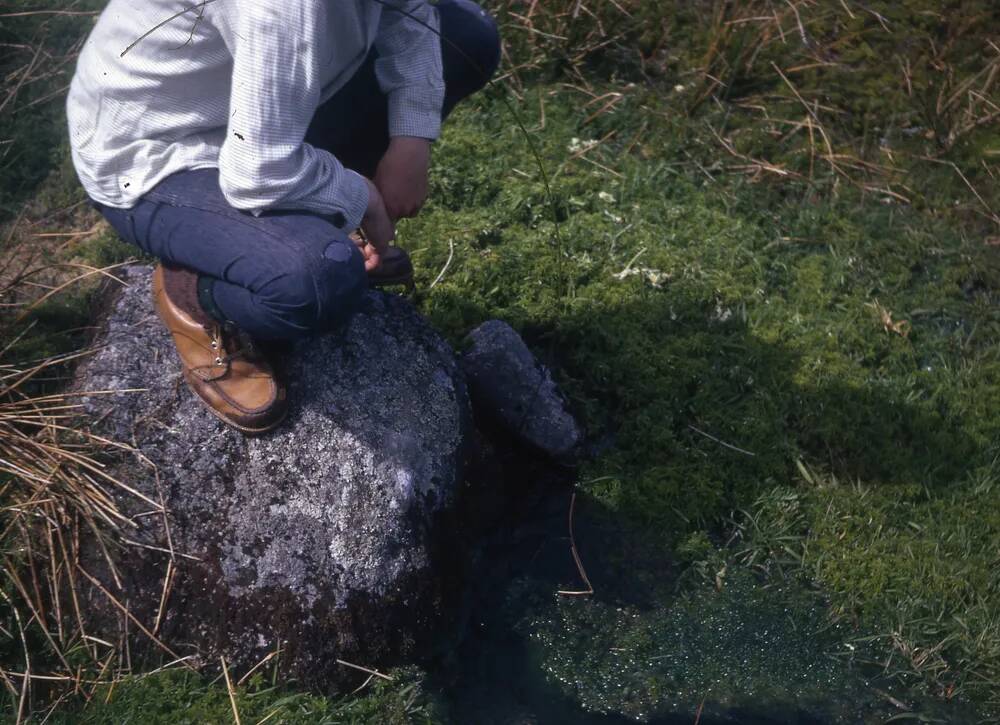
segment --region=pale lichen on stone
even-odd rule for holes
[[[432,571],[434,552],[447,544],[437,520],[455,499],[470,417],[463,376],[449,347],[403,299],[373,292],[345,330],[298,343],[288,362],[290,415],[275,433],[250,440],[224,426],[203,408],[180,379],[177,358],[168,334],[152,313],[149,297],[150,268],[135,266],[123,271],[128,287],[113,293],[94,355],[79,368],[76,390],[141,390],[84,398],[102,433],[134,444],[156,469],[126,457],[113,471],[155,501],[161,490],[170,513],[172,547],[200,560],[180,559],[163,637],[194,646],[202,655],[224,654],[232,662],[256,662],[265,643],[289,642],[285,665],[293,675],[324,683],[337,675],[336,657],[374,662],[402,651],[426,631],[426,618],[436,605],[445,572]],[[138,612],[146,601],[154,608],[162,590],[163,559],[150,550],[126,550],[126,590]],[[135,539],[165,548],[162,517],[137,517]]]

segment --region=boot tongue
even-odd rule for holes
[[[248,334],[231,324],[222,325],[221,332],[222,344],[227,354],[232,357],[241,357],[249,361],[255,361],[260,359],[260,350]]]
[[[207,327],[218,323],[206,312],[201,302],[199,286],[199,275],[190,269],[171,265],[167,263],[161,263],[164,288],[169,299],[182,310],[200,324]]]

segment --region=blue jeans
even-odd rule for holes
[[[176,172],[162,181],[128,210],[95,204],[122,238],[157,258],[199,272],[199,287],[210,296],[212,312],[261,340],[293,339],[341,325],[357,307],[368,285],[362,256],[343,230],[326,217],[303,211],[273,211],[256,216],[231,207],[221,192],[216,168]],[[375,50],[347,84],[317,110],[305,140],[332,153],[346,166],[370,178],[389,143],[387,100],[378,87],[374,72]],[[442,58],[446,92],[443,117],[462,99],[485,86],[500,61],[499,35],[494,21],[473,0],[439,0],[438,7],[442,37]]]

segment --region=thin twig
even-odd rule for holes
[[[756,454],[750,451],[738,447],[728,443],[694,426],[689,424],[688,427],[695,432],[725,447],[753,458]]]
[[[1000,217],[980,194],[957,165],[953,162],[934,158],[926,156],[919,156],[920,159],[949,166],[955,171],[985,209],[990,218],[995,224],[1000,225]]]
[[[23,17],[41,15],[79,16],[91,16],[98,15],[101,11],[80,11],[58,10],[34,10],[32,11],[27,11],[7,13],[0,14],[0,18]]]
[[[166,606],[172,587],[174,572],[175,571],[173,559],[168,559],[158,608],[152,629],[153,634],[158,633],[165,611]]]
[[[576,546],[573,525],[576,492],[574,491],[571,498],[568,517],[568,526],[571,549],[571,553],[575,562],[582,580],[587,586],[587,590],[558,590],[556,594],[574,596],[592,595],[594,591],[593,587],[585,571]]]
[[[246,681],[247,681],[254,672],[273,658],[279,654],[280,650],[276,650],[269,653],[238,680],[237,685],[240,686]]]
[[[14,614],[22,645],[22,649],[25,660],[25,669],[23,675],[21,690],[18,699],[18,704],[16,725],[20,725],[24,719],[25,709],[30,692],[31,669],[30,654],[19,611],[3,590],[0,588],[0,596],[2,596]]]
[[[177,660],[183,660],[180,656],[165,644],[154,634],[147,628],[120,602],[100,583],[100,581],[90,574],[77,562],[76,567],[93,585],[97,587],[114,606],[125,615],[126,619],[131,621],[158,646]]]
[[[454,255],[454,244],[453,240],[449,239],[449,255],[445,264],[433,282],[430,284],[428,289],[433,289],[441,280],[443,278],[451,263]]]
[[[193,10],[203,9],[206,5],[216,0],[203,0],[201,2],[183,9],[155,25],[131,43],[120,53],[120,57],[123,57],[140,42],[160,28],[177,18]]]
[[[234,688],[230,679],[226,663],[225,658],[220,656],[221,664],[234,717],[235,725],[241,725],[241,722],[235,696]]]
[[[390,676],[369,668],[351,663],[340,659],[336,659],[337,664],[368,673],[370,675],[376,676],[391,682],[394,679]]]

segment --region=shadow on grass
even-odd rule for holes
[[[588,420],[592,455],[581,471],[553,468],[502,440],[501,471],[493,473],[486,536],[474,555],[466,637],[433,667],[460,718],[475,711],[480,722],[508,722],[527,717],[546,722],[618,722],[618,712],[659,722],[690,722],[700,703],[689,691],[693,682],[710,689],[702,722],[839,722],[880,712],[896,714],[853,663],[837,662],[832,649],[862,634],[829,624],[825,602],[814,592],[790,586],[787,591],[747,577],[738,586],[727,581],[725,552],[714,551],[719,600],[702,584],[694,604],[679,598],[691,581],[675,554],[677,544],[704,527],[721,534],[726,518],[772,486],[804,478],[798,466],[878,486],[942,487],[963,477],[976,463],[976,445],[946,408],[882,380],[877,371],[844,356],[811,359],[789,345],[754,334],[742,313],[666,292],[623,301],[583,304],[567,314],[519,325],[532,347],[558,371],[576,409]],[[556,591],[586,588],[570,552],[568,513],[573,485],[578,492],[574,528],[576,545],[595,592],[591,597],[561,597]],[[676,651],[687,651],[696,661],[656,665]],[[908,691],[905,696],[925,711],[939,707]],[[470,304],[464,312],[475,322],[488,315]],[[803,710],[781,692],[800,693]],[[652,656],[650,661],[628,659],[636,652]],[[709,687],[715,667],[723,683]],[[751,673],[737,676],[749,656]]]
[[[846,482],[940,488],[960,479],[981,461],[983,453],[942,398],[918,388],[898,365],[890,374],[829,335],[806,337],[796,346],[755,333],[744,311],[696,299],[682,289],[650,292],[633,299],[578,300],[567,314],[554,313],[542,320],[507,318],[520,328],[531,346],[556,370],[574,408],[588,426],[592,458],[581,477],[584,489],[635,523],[661,531],[671,541],[673,531],[713,525],[736,509],[746,507],[765,487],[802,479],[796,460]],[[463,315],[468,327],[489,316],[467,299]],[[872,325],[871,337],[880,345],[883,332]]]

